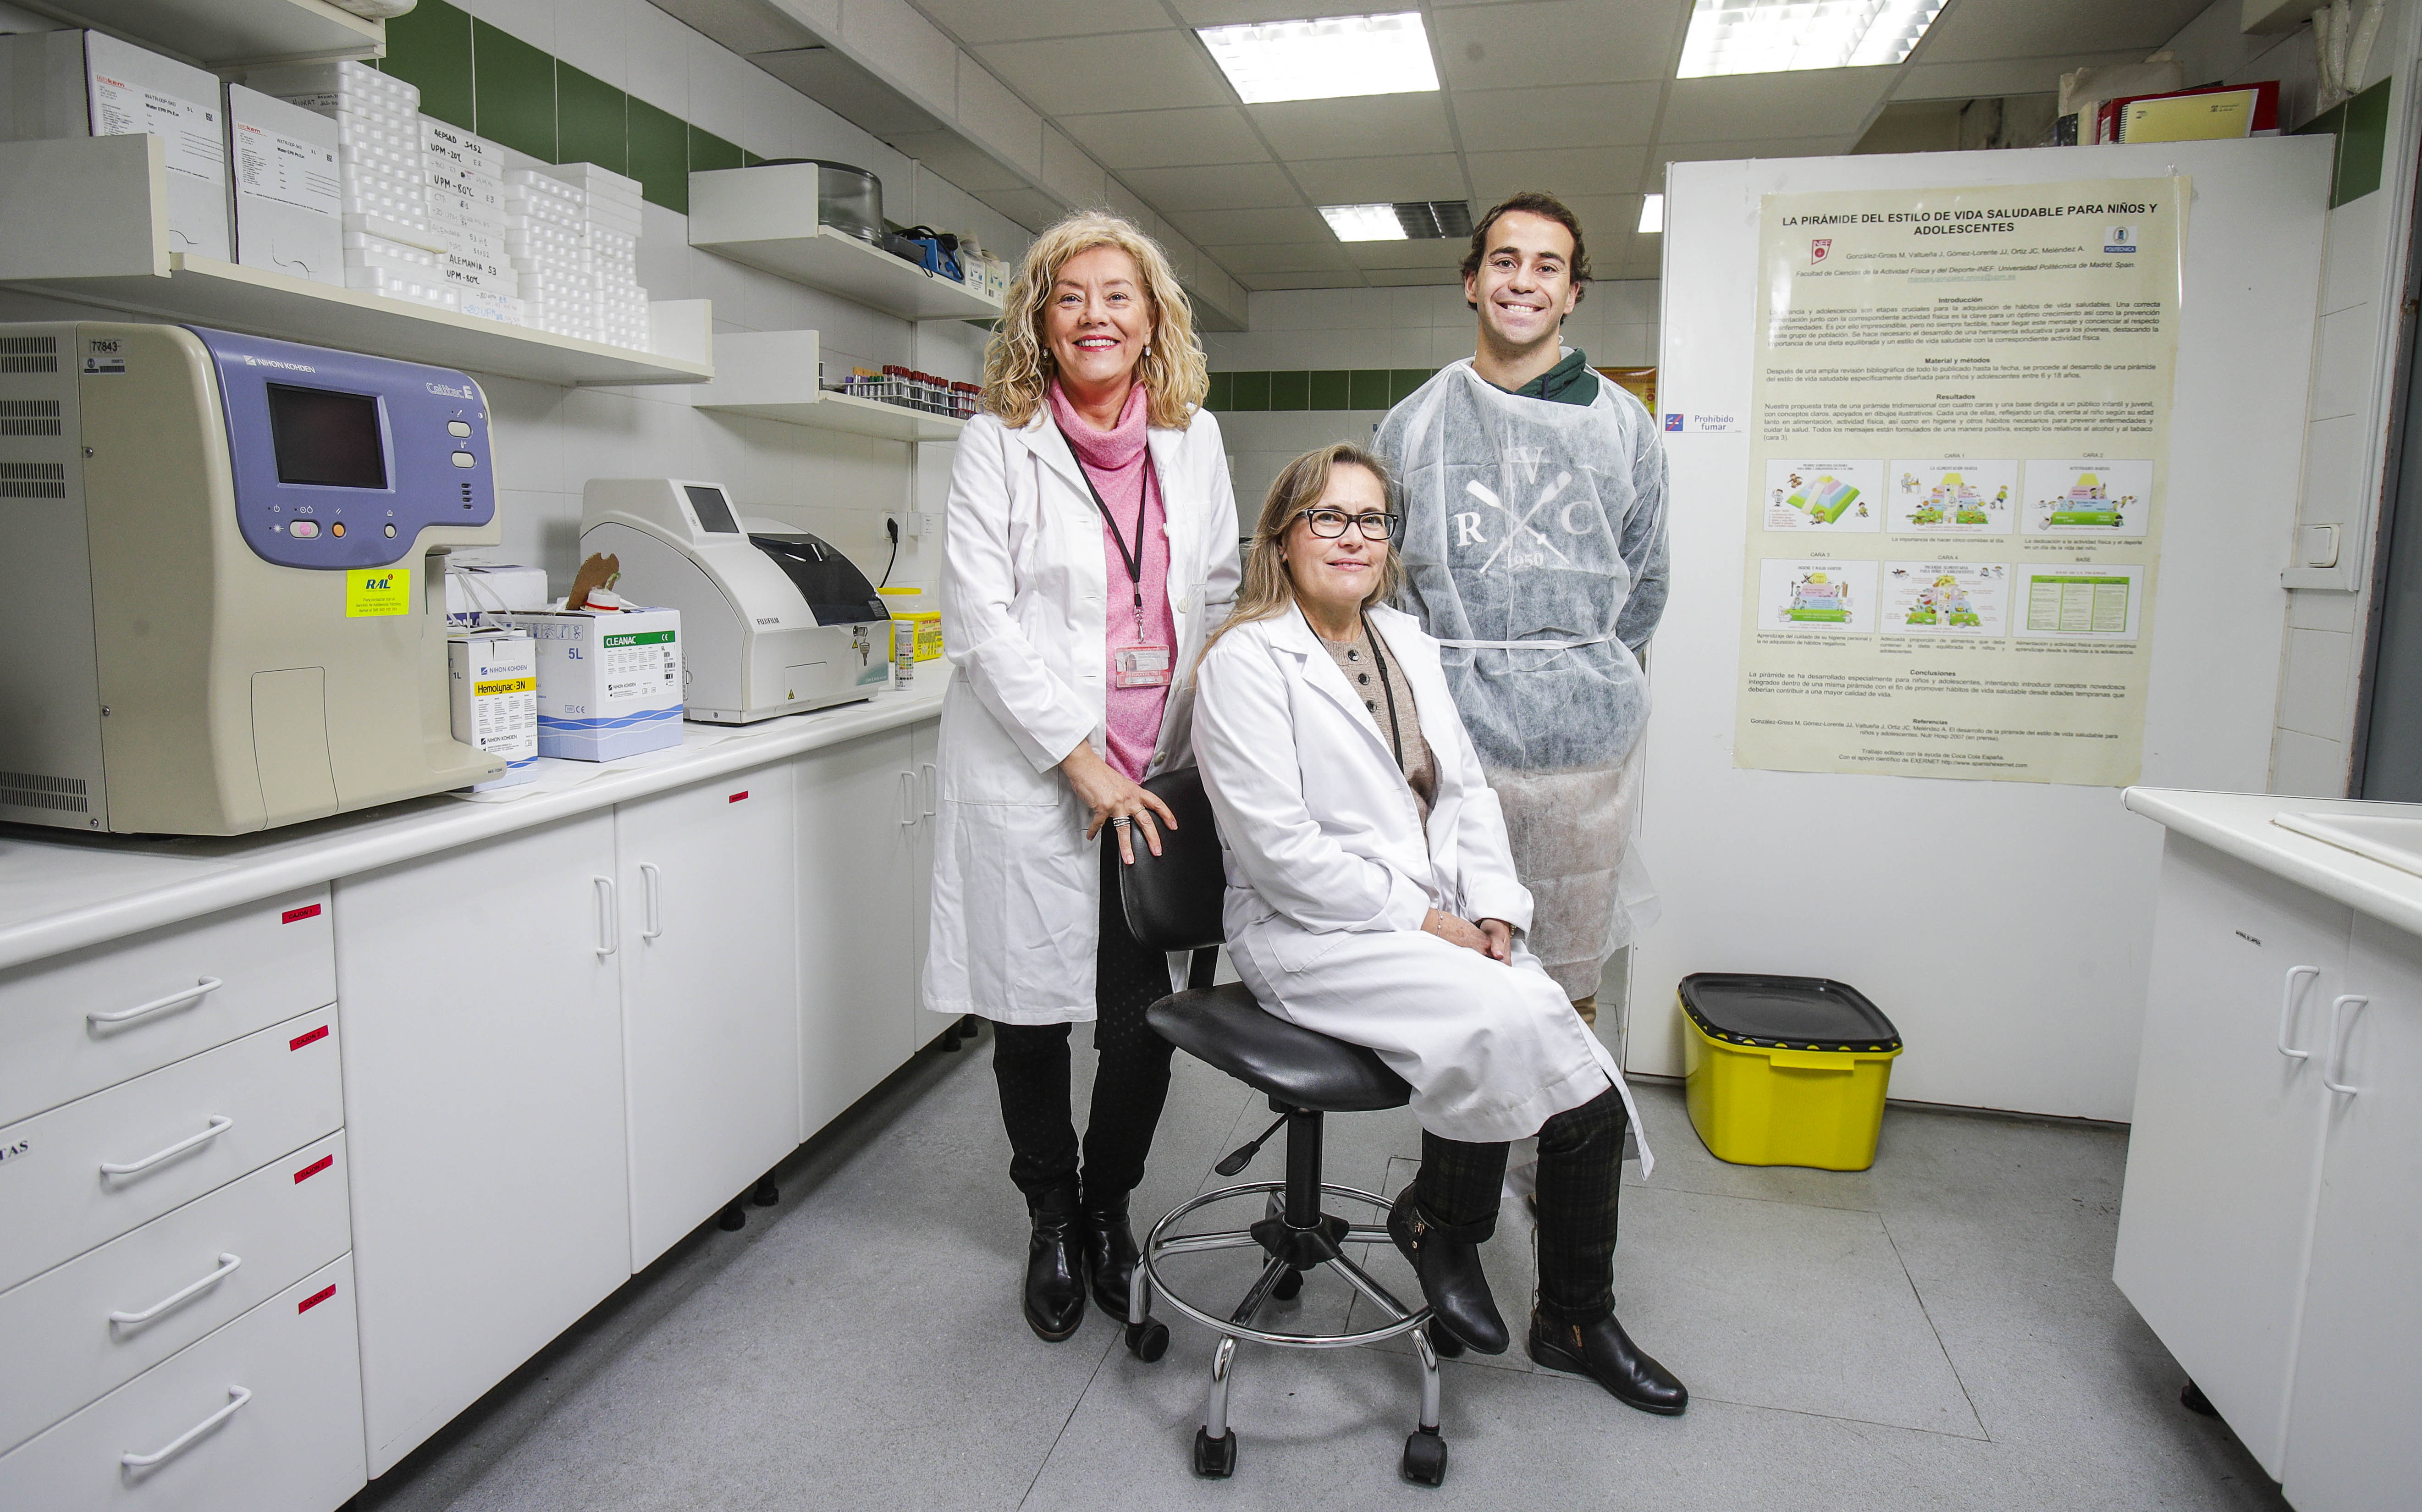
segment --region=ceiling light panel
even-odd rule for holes
[[[1340,242],[1352,243],[1413,240],[1455,240],[1469,237],[1473,228],[1469,204],[1458,200],[1407,201],[1320,206],[1320,212]]]
[[[1340,242],[1346,243],[1407,240],[1407,234],[1392,202],[1321,206],[1320,212]]]
[[[1249,103],[1437,91],[1439,83],[1421,13],[1410,11],[1395,14],[1345,16],[1198,28],[1197,34],[1240,98]]]
[[[1680,78],[1895,64],[1904,60],[1942,8],[1945,0],[1695,0],[1677,73]]]
[[[1648,194],[1644,197],[1641,214],[1635,230],[1641,234],[1661,234],[1664,228],[1664,196],[1660,194]]]

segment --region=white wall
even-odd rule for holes
[[[1273,370],[1435,369],[1473,353],[1476,319],[1456,286],[1271,291],[1250,295],[1250,329],[1236,333],[1205,333],[1203,343],[1214,371]],[[1249,531],[1268,486],[1284,464],[1307,449],[1340,439],[1366,444],[1385,410],[1219,414],[1243,531]],[[1654,280],[1595,282],[1565,325],[1564,339],[1597,366],[1643,366],[1657,362],[1659,284]]]
[[[2339,526],[2339,568],[2320,572],[2292,569],[2294,541],[2261,543],[2278,552],[2289,591],[2289,631],[2280,669],[2270,790],[2304,795],[2343,796],[2349,790],[2362,661],[2383,490],[2394,482],[2383,476],[2412,198],[2414,164],[2421,137],[2412,71],[2422,55],[2422,6],[2414,0],[2391,0],[2359,88],[2394,77],[2381,188],[2330,213],[2298,523]],[[2239,0],[2218,0],[2168,44],[2180,55],[2189,83],[2282,80],[2283,124],[2297,125],[2311,118],[2318,81],[2309,25],[2281,38],[2248,38],[2238,32]]]

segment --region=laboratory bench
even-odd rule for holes
[[[2124,1293],[2298,1512],[2410,1505],[2418,1457],[2413,1417],[2422,1395],[2422,1292],[2413,1284],[2422,1243],[2422,806],[2132,788],[2126,808],[2165,826],[2140,1067],[2114,1273]]]
[[[244,1506],[252,1512],[328,1512],[398,1461],[689,1230],[747,1196],[762,1175],[950,1026],[915,1006],[927,923],[943,677],[937,668],[911,690],[745,728],[686,726],[681,746],[609,764],[546,761],[522,788],[430,797],[239,839],[129,838],[0,827],[0,1331],[20,1368],[0,1373],[0,1504]]]

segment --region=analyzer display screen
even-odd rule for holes
[[[684,484],[684,490],[703,529],[715,533],[739,533],[739,528],[721,491],[715,488]]]
[[[371,396],[272,383],[266,388],[277,477],[283,483],[383,490],[387,486],[387,468],[377,400]]]

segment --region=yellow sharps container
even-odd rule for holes
[[[1700,972],[1682,979],[1679,1004],[1689,1024],[1686,1038],[1687,1105],[1694,1127],[1712,1155],[1731,1163],[1864,1171],[1874,1163],[1893,1060],[1904,1047],[1892,1022],[1856,989],[1829,979]]]

